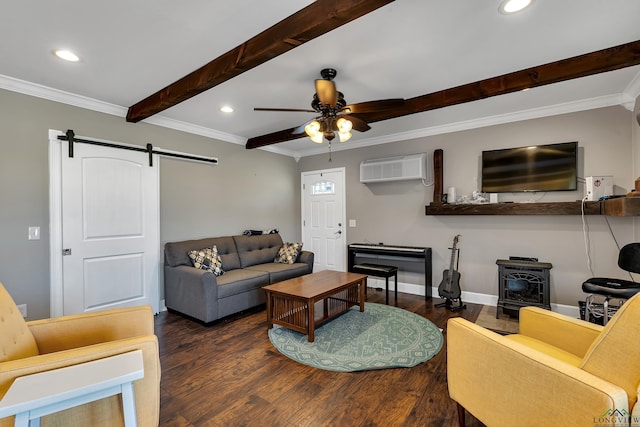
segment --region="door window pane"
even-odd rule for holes
[[[335,183],[330,181],[320,181],[313,184],[312,189],[312,195],[318,195],[335,194]]]

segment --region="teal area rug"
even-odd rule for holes
[[[428,320],[414,313],[395,307],[372,303],[365,303],[365,312],[360,312],[358,306],[353,307],[345,313],[315,330],[315,342],[309,343],[306,335],[275,325],[269,331],[269,337],[273,345],[284,355],[300,363],[326,370],[345,372],[402,367],[411,367],[430,359],[439,352],[443,344],[443,336],[439,328]]]

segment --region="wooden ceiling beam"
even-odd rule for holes
[[[290,16],[228,52],[130,107],[126,119],[129,123],[143,120],[216,86],[292,49],[394,1],[390,0],[316,0],[308,6]]]
[[[469,102],[546,85],[616,70],[640,64],[640,40],[594,52],[510,73],[404,100],[397,100],[393,108],[372,112],[349,114],[368,123],[372,123]],[[290,129],[248,139],[246,148],[254,148],[299,138],[305,134],[292,134]],[[640,124],[640,112],[637,120]]]
[[[546,85],[616,70],[640,64],[640,40],[628,43],[554,62],[506,74],[412,98],[406,100],[403,106],[394,110],[372,113],[352,114],[370,123],[474,101]]]
[[[294,133],[300,128],[298,127],[294,128],[278,131],[271,133],[252,138],[248,140],[245,146],[246,149],[252,149],[275,144],[281,142],[289,141],[301,138],[307,136],[305,132],[299,133]]]

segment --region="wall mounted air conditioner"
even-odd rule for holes
[[[427,162],[427,153],[414,154],[362,161],[360,165],[360,182],[367,183],[408,180],[431,180],[432,172],[430,167]]]

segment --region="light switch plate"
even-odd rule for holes
[[[28,229],[28,239],[31,240],[40,240],[40,227],[36,226],[30,226]]]
[[[356,220],[354,219],[350,219],[349,222],[349,227],[356,227]]]

